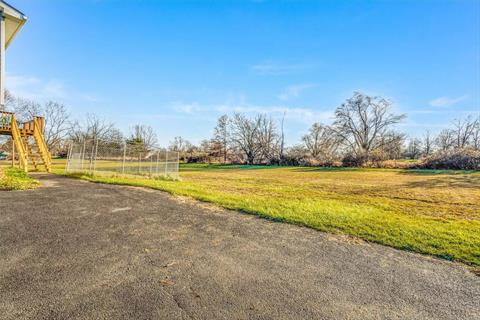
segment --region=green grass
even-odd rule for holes
[[[281,167],[189,164],[181,166],[181,181],[81,175],[76,177],[96,182],[148,187],[217,204],[222,207],[258,215],[272,220],[299,224],[323,231],[351,235],[370,241],[406,250],[432,255],[473,265],[480,266],[480,172],[377,169]],[[57,172],[63,172],[57,163]]]
[[[0,190],[23,190],[35,188],[39,185],[39,182],[31,177],[22,170],[17,168],[7,167],[5,168],[0,168]]]

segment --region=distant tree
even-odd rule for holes
[[[229,131],[229,125],[230,121],[228,116],[226,115],[222,115],[222,116],[218,118],[216,128],[215,126],[213,141],[217,147],[220,147],[222,155],[223,155],[223,163],[227,162],[228,153]]]
[[[411,159],[419,159],[422,154],[422,150],[423,148],[421,140],[417,138],[413,138],[411,139],[410,139],[406,152],[406,156]]]
[[[0,105],[0,111],[9,111],[7,110],[13,111],[13,107],[15,100],[15,96],[7,89],[5,89],[5,94],[4,92],[5,98],[5,104],[4,106]]]
[[[87,114],[83,123],[77,120],[71,123],[69,133],[70,140],[75,142],[79,142],[88,140],[97,141],[103,144],[114,144],[119,146],[123,144],[121,141],[123,138],[119,130],[115,128],[114,124],[103,119],[94,114]]]
[[[343,142],[347,145],[361,163],[369,159],[370,154],[373,150],[378,149],[382,141],[382,137],[390,131],[391,127],[405,118],[405,115],[396,115],[390,112],[391,104],[388,100],[380,97],[372,97],[356,91],[353,96],[335,110],[335,117],[334,128],[337,134],[341,137]]]
[[[336,133],[330,126],[324,125],[320,123],[314,123],[309,130],[308,134],[304,135],[302,138],[303,143],[305,148],[312,157],[318,160],[324,160],[333,158],[334,153],[340,142],[339,136]]]
[[[438,148],[439,149],[443,151],[446,151],[454,147],[456,142],[455,141],[455,134],[454,130],[450,129],[443,129],[437,136],[435,139],[435,144]]]
[[[58,102],[52,101],[48,101],[44,107],[45,127],[44,134],[46,143],[50,152],[55,153],[62,145],[68,136],[70,125],[70,116],[65,106]]]
[[[259,143],[260,126],[262,121],[262,116],[258,115],[253,119],[247,118],[244,114],[236,113],[233,117],[231,125],[231,139],[232,143],[245,157],[247,164],[254,164],[259,156],[262,149]]]
[[[10,91],[6,90],[5,93],[5,107],[6,111],[14,112],[16,117],[17,121],[23,122],[32,120],[34,116],[41,116],[43,113],[43,109],[41,104],[33,100],[14,95]]]
[[[139,150],[147,151],[151,151],[156,147],[157,143],[157,137],[155,132],[152,127],[145,125],[136,124],[132,129],[129,139],[127,139],[127,144],[134,147]]]
[[[178,137],[174,137],[173,141],[171,141],[169,146],[169,150],[179,152],[181,153],[186,151],[191,148],[192,144],[187,140],[181,137],[182,136],[176,136]]]
[[[265,115],[258,115],[258,142],[260,155],[266,163],[271,163],[278,160],[279,148],[279,137],[276,126],[273,120]]]
[[[479,118],[474,118],[470,115],[464,119],[456,119],[454,122],[454,127],[453,132],[455,143],[455,148],[463,148],[468,146],[472,144],[472,138],[474,138],[477,128],[479,124],[480,120]]]
[[[423,138],[423,156],[428,156],[432,153],[433,149],[433,145],[434,141],[432,141],[432,138],[429,130],[427,130]]]
[[[477,122],[472,135],[472,147],[475,149],[480,150],[480,115],[477,119]]]
[[[373,160],[381,161],[391,159],[397,159],[401,158],[404,151],[404,145],[406,137],[404,134],[393,131],[390,131],[385,133],[380,137],[379,142],[377,148],[372,151],[375,152],[376,157],[377,158]]]

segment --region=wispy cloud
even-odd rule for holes
[[[274,116],[280,116],[285,114],[286,118],[307,123],[311,123],[317,121],[330,121],[333,116],[333,112],[329,111],[319,111],[308,108],[297,107],[279,106],[271,105],[271,106],[247,104],[246,103],[240,104],[231,104],[203,105],[195,102],[184,104],[176,103],[171,107],[176,112],[190,115],[194,114],[203,115],[207,113],[213,114],[226,113],[232,113],[237,112],[249,114],[266,114]]]
[[[7,89],[11,91],[15,95],[28,99],[43,102],[51,99],[55,100],[75,102],[82,101],[93,102],[91,103],[99,102],[101,99],[95,95],[90,93],[84,93],[68,90],[63,80],[53,78],[51,79],[42,79],[38,77],[30,75],[16,75],[7,73],[6,80]]]
[[[429,102],[430,105],[436,107],[445,107],[452,106],[468,99],[468,95],[464,95],[456,98],[445,97],[447,96],[445,96],[434,99]]]
[[[98,96],[90,94],[81,94],[80,97],[83,100],[90,102],[100,102],[101,100]]]
[[[303,92],[309,89],[317,87],[319,85],[306,83],[307,84],[299,84],[288,86],[282,93],[277,96],[281,100],[288,100],[290,99],[299,97],[302,93]]]
[[[316,65],[310,64],[285,64],[268,61],[250,66],[251,71],[259,75],[285,75],[289,74],[296,73],[312,69],[316,67]]]
[[[202,107],[197,103],[187,103],[175,102],[172,108],[177,112],[182,113],[191,114],[196,113],[201,111]]]
[[[6,74],[6,81],[7,87],[13,94],[21,96],[25,98],[36,100],[43,100],[51,98],[54,99],[64,99],[66,96],[66,90],[63,82],[57,79],[43,80],[37,77],[28,75],[18,75]]]

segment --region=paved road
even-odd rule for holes
[[[216,209],[188,200],[174,198],[162,192],[126,187],[95,184],[52,175],[39,176],[44,186],[34,191],[0,192],[0,319],[480,319],[480,278],[460,266],[449,262],[331,235],[292,225],[271,222],[248,215]]]

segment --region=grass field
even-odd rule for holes
[[[0,166],[0,190],[22,190],[35,188],[39,185],[38,181],[32,178],[23,171],[17,168],[3,167],[2,169]]]
[[[91,181],[149,187],[216,204],[226,208],[256,214],[266,218],[303,225],[327,232],[346,234],[397,248],[429,254],[447,259],[460,261],[480,267],[480,172],[417,170],[287,167],[199,165],[181,165],[181,181],[152,180],[115,177],[95,177],[84,175],[79,177]],[[56,172],[62,172],[62,163],[57,161]]]

